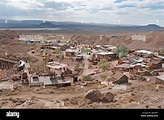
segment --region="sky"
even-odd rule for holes
[[[161,25],[159,26],[164,26],[164,0],[0,0],[0,19],[4,19],[25,20],[33,20],[54,21],[69,21],[87,23],[91,23],[89,22],[96,23],[119,24],[141,25],[154,24]]]

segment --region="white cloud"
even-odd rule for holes
[[[12,11],[13,8],[17,8],[19,11],[23,11],[29,14],[25,15],[22,13],[15,15],[15,13],[12,17],[12,18],[19,19],[37,19],[56,20],[63,21],[94,22],[110,23],[131,24],[149,24],[149,22],[153,22],[161,25],[164,26],[164,7],[163,10],[164,5],[164,1],[162,0],[127,0],[122,2],[116,3],[114,2],[117,0],[5,0],[1,0],[0,3],[0,10],[5,7],[1,7],[1,6],[5,6]],[[0,11],[0,14],[1,18],[6,16],[5,15],[5,11]],[[47,2],[55,3],[50,7],[48,7],[52,4],[44,4]],[[7,17],[7,12],[6,15]]]
[[[24,10],[33,9],[35,8],[36,9],[38,8],[36,7],[43,6],[42,2],[40,2],[36,0],[6,0],[6,5],[9,6],[17,7]]]

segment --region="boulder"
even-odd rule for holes
[[[106,100],[108,102],[112,102],[114,100],[114,96],[111,92],[107,92],[104,96],[104,100]]]
[[[86,98],[93,102],[97,102],[103,100],[104,96],[99,90],[93,90],[89,92],[85,97]]]

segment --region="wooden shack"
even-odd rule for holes
[[[106,59],[110,59],[108,58],[112,59],[115,59],[116,58],[116,54],[112,52],[99,52],[101,53],[97,53],[97,57],[101,59],[105,58]]]
[[[65,54],[66,57],[75,57],[77,55],[78,51],[75,49],[66,49]]]
[[[160,61],[152,61],[148,63],[147,62],[147,67],[148,65],[150,69],[157,69],[162,68],[162,62]]]
[[[128,81],[129,77],[126,75],[120,72],[118,72],[114,74],[112,78],[113,84],[124,84],[128,83]]]

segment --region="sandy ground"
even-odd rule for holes
[[[75,85],[68,87],[64,88],[46,87],[47,88],[39,87],[30,88],[23,86],[25,87],[19,87],[18,89],[14,90],[7,90],[11,88],[14,83],[12,82],[4,82],[0,85],[1,89],[0,103],[1,108],[163,108],[164,106],[164,98],[163,94],[164,90],[164,86],[162,85],[158,85],[158,90],[156,85],[151,82],[143,81],[130,80],[131,85],[123,85],[110,87],[106,85],[100,85],[102,86],[95,85],[85,86],[79,85]],[[90,104],[86,103],[84,99],[86,94],[91,90],[97,88],[103,93],[109,92],[113,93],[115,97],[113,102],[109,103],[103,103],[95,102]],[[1,90],[5,87],[3,86],[6,85],[6,90]]]

